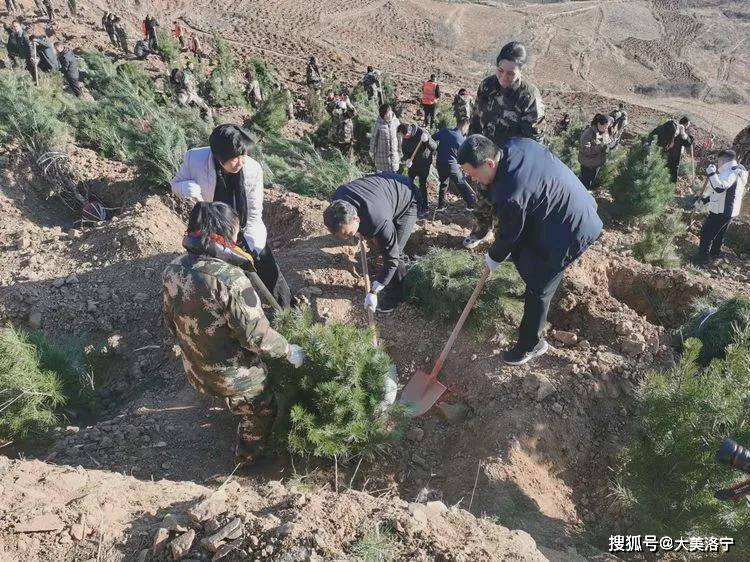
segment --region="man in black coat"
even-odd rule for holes
[[[365,298],[364,308],[388,314],[394,310],[403,297],[403,279],[405,275],[404,250],[417,219],[417,201],[413,184],[407,177],[393,172],[381,172],[363,177],[343,185],[337,189],[329,206],[324,212],[324,222],[330,232],[342,238],[357,236],[374,239],[383,259],[383,264],[377,273],[370,292]],[[382,290],[383,294],[379,302],[378,295]]]
[[[20,61],[26,61],[30,56],[30,40],[22,24],[18,19],[12,22],[7,42],[7,49],[12,69],[20,66]]]
[[[658,145],[662,148],[667,160],[667,167],[669,170],[672,182],[677,182],[680,162],[683,152],[693,144],[693,137],[687,131],[691,124],[688,117],[684,116],[678,122],[672,118],[650,132],[648,136],[650,142],[655,138]]]
[[[511,138],[502,149],[482,135],[471,135],[460,148],[457,159],[464,171],[476,181],[489,187],[487,193],[493,204],[498,219],[494,242],[485,257],[488,268],[494,271],[501,262],[511,258],[526,286],[524,313],[519,328],[519,338],[514,347],[503,354],[503,362],[512,365],[520,365],[545,353],[549,346],[542,335],[551,301],[562,279],[565,268],[586,250],[600,235],[602,228],[595,201],[572,171],[543,146],[530,138]]]
[[[80,82],[80,67],[78,59],[70,48],[66,47],[64,43],[60,42],[56,42],[54,46],[57,54],[61,72],[65,77],[71,91],[76,97],[81,97],[83,93]]]
[[[45,36],[32,35],[30,38],[32,56],[27,60],[27,69],[34,75],[34,68],[33,53],[35,52],[38,59],[36,63],[37,68],[45,73],[59,70],[60,68],[58,59],[53,46],[49,40]]]
[[[397,127],[397,132],[402,136],[402,152],[405,158],[401,165],[405,167],[404,171],[412,182],[419,181],[419,199],[418,203],[419,209],[418,215],[420,219],[426,218],[428,211],[428,199],[427,182],[437,146],[437,141],[432,138],[427,130],[414,124],[401,124]]]

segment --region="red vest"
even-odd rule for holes
[[[437,82],[427,81],[423,85],[422,104],[427,105],[433,105],[437,103],[437,99],[436,94]]]

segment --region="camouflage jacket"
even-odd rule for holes
[[[510,137],[522,137],[531,138],[540,142],[543,136],[540,128],[545,115],[545,109],[539,90],[533,85],[520,79],[510,88],[502,88],[494,75],[486,78],[479,84],[471,127],[471,134],[480,133],[494,141],[499,146],[503,145]]]
[[[266,357],[278,358],[285,355],[288,344],[284,337],[271,328],[261,308],[259,299],[243,270],[209,254],[189,253],[177,258],[163,272],[163,294],[166,322],[182,351],[183,365],[189,382],[201,393],[223,397],[241,394],[252,396],[259,394],[264,388],[267,371],[262,359]]]

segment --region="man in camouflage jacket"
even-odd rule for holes
[[[285,357],[296,366],[302,365],[304,354],[298,346],[290,345],[285,338],[272,328],[261,307],[258,296],[242,268],[252,264],[251,257],[235,246],[213,241],[207,244],[198,236],[188,234],[183,241],[188,253],[177,258],[167,266],[163,274],[163,294],[166,323],[181,349],[183,364],[188,381],[201,393],[223,398],[231,412],[240,417],[237,452],[238,460],[249,461],[258,455],[276,414],[275,400],[266,383],[267,369],[263,359]],[[202,205],[223,205],[215,203]]]
[[[497,68],[495,74],[484,79],[479,85],[470,130],[470,134],[481,134],[492,140],[497,146],[502,147],[510,138],[519,137],[531,138],[541,143],[543,138],[541,127],[545,114],[545,109],[539,90],[535,86],[524,79],[521,72],[526,62],[526,51],[524,46],[517,42],[510,42],[503,47],[496,61]],[[476,247],[492,228],[494,212],[493,206],[486,195],[486,190],[480,185],[472,184],[478,196],[475,218],[476,224],[469,237],[464,240],[464,246],[468,248]]]

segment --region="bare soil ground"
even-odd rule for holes
[[[209,560],[213,553],[198,543],[238,517],[243,532],[226,559],[303,560],[353,558],[353,544],[378,521],[395,540],[397,560],[607,560],[591,543],[595,531],[617,532],[627,526],[610,501],[608,474],[633,416],[637,384],[646,370],[673,362],[667,335],[687,318],[690,300],[711,292],[748,294],[750,270],[744,259],[746,226],[736,228],[727,260],[708,270],[662,270],[635,261],[629,251],[641,233],[626,227],[608,229],[599,242],[571,268],[550,314],[552,351],[534,364],[515,369],[502,366],[497,356],[507,343],[502,337],[467,331],[461,336],[442,376],[450,390],[442,406],[409,426],[406,439],[373,465],[331,467],[284,457],[232,474],[233,419],[218,403],[198,394],[185,382],[180,361],[162,324],[160,275],[165,264],[181,251],[184,208],[170,197],[134,188],[134,170],[73,146],[73,164],[120,213],[104,225],[75,229],[68,209],[46,195],[32,164],[16,146],[1,146],[0,159],[0,321],[40,328],[51,337],[74,334],[86,340],[98,377],[99,412],[96,420],[70,419],[45,446],[9,445],[0,459],[0,560],[158,560],[174,555],[167,541],[196,532],[189,558]],[[315,54],[328,72],[353,82],[369,62],[396,74],[405,97],[432,70],[453,89],[476,86],[503,40],[517,36],[529,42],[534,56],[530,75],[543,87],[552,120],[563,112],[607,110],[621,99],[628,103],[634,130],[645,130],[668,113],[690,113],[698,118],[702,134],[734,135],[750,116],[747,105],[729,104],[719,99],[639,94],[635,86],[658,86],[664,78],[716,92],[729,85],[748,95],[748,45],[740,40],[749,28],[740,2],[690,7],[678,2],[593,2],[486,5],[429,1],[244,1],[225,6],[204,2],[161,1],[147,7],[165,26],[178,17],[203,37],[214,27],[231,40],[239,56],[262,55],[276,63],[286,80],[301,89],[305,57]],[[295,293],[307,300],[321,322],[331,318],[366,324],[360,308],[362,281],[356,267],[356,248],[329,237],[321,221],[324,203],[272,188],[265,196],[270,241]],[[378,322],[385,346],[397,364],[401,382],[436,358],[451,327],[426,319],[411,305]],[[99,22],[104,6],[127,17],[132,37],[147,6],[118,2],[79,2],[80,19],[62,19],[57,31],[76,45],[108,49]],[[436,221],[418,225],[407,251],[420,256],[432,245],[458,247],[472,220],[457,202]],[[205,495],[220,506],[205,520],[189,514]],[[697,225],[679,243],[683,258],[695,251]]]

